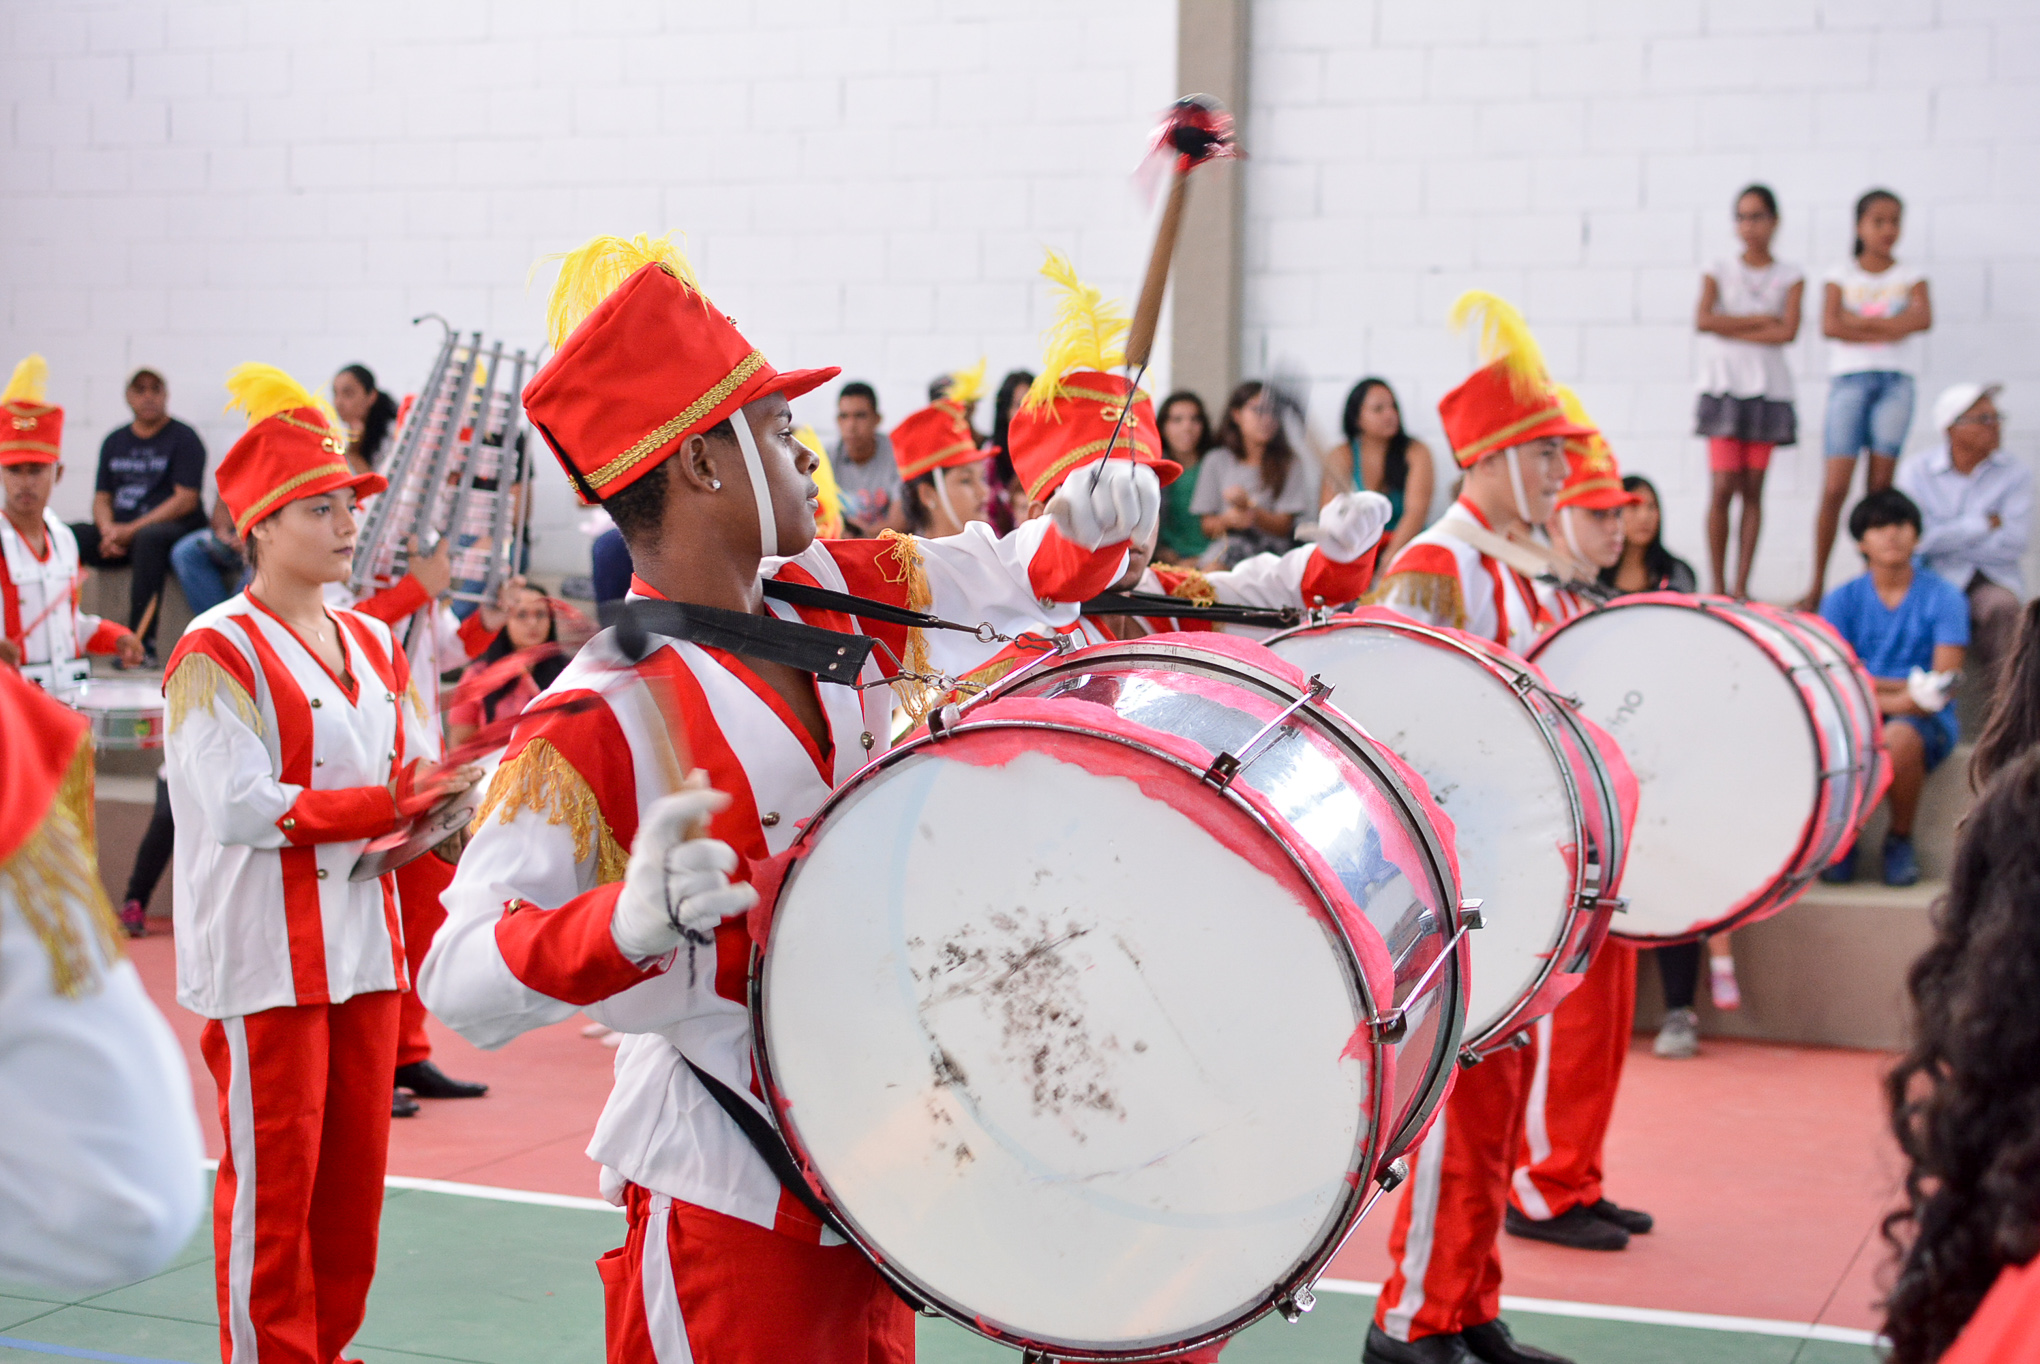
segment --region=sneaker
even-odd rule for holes
[[[1570,1358],[1524,1344],[1515,1340],[1505,1322],[1498,1318],[1487,1323],[1465,1327],[1460,1335],[1473,1357],[1485,1364],[1574,1364]]]
[[[120,923],[130,938],[138,939],[147,936],[147,919],[146,908],[140,900],[129,899],[122,906],[119,912]]]
[[[1710,989],[1711,1001],[1715,1009],[1723,1011],[1733,1011],[1739,1009],[1741,1000],[1733,959],[1729,957],[1712,957],[1710,969]]]
[[[1585,1250],[1618,1251],[1626,1248],[1631,1235],[1621,1227],[1597,1217],[1586,1207],[1576,1206],[1553,1218],[1534,1221],[1510,1205],[1505,1212],[1505,1230],[1512,1235]]]
[[[1920,880],[1921,872],[1911,837],[1887,836],[1883,850],[1883,881],[1887,886],[1902,887],[1914,885]]]
[[[1613,1223],[1633,1235],[1649,1234],[1654,1226],[1654,1218],[1646,1212],[1617,1205],[1604,1197],[1588,1207],[1589,1212],[1604,1221]]]
[[[1668,1059],[1685,1059],[1697,1056],[1700,1052],[1696,1012],[1690,1008],[1668,1010],[1653,1046],[1655,1056]]]
[[[1853,844],[1849,850],[1819,874],[1819,880],[1829,884],[1844,884],[1854,881],[1858,848]]]

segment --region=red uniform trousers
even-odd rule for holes
[[[1375,1320],[1388,1335],[1406,1341],[1483,1324],[1500,1316],[1501,1263],[1497,1243],[1507,1203],[1509,1175],[1518,1150],[1529,1069],[1527,1051],[1509,1047],[1460,1072],[1446,1104],[1412,1158],[1388,1246],[1395,1266],[1377,1301]]]
[[[1577,1206],[1591,1206],[1602,1198],[1603,1147],[1633,1030],[1637,949],[1611,939],[1602,945],[1577,988],[1548,1016],[1532,1025],[1531,1072],[1525,1102],[1522,1143],[1515,1156],[1510,1199],[1519,1212],[1534,1220],[1549,1220]]]
[[[912,1364],[916,1317],[854,1246],[826,1247],[631,1185],[626,1189],[629,1227],[625,1244],[596,1261],[605,1289],[607,1364]]]
[[[359,1328],[374,1272],[390,1118],[389,1094],[399,1009],[396,991],[376,991],[340,1003],[282,1007],[205,1024],[201,1049],[219,1089],[221,1126],[227,1140],[216,1180],[214,1221],[222,1364],[334,1364]]]
[[[430,1059],[431,1047],[424,1027],[427,1013],[416,991],[419,969],[445,916],[440,897],[453,879],[455,867],[429,851],[404,865],[395,874],[405,953],[412,989],[403,994],[396,1064],[402,1066]]]

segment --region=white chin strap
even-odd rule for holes
[[[1504,453],[1517,512],[1520,520],[1527,525],[1535,526],[1536,522],[1529,512],[1526,491],[1520,468],[1519,447],[1510,445]]]
[[[756,502],[761,538],[761,557],[776,557],[778,553],[775,512],[770,486],[766,478],[763,461],[745,412],[740,408],[731,414],[730,421],[743,457]]]
[[[947,495],[944,471],[940,466],[932,470],[934,489],[937,494],[939,503],[954,524],[960,528],[964,525],[962,518],[957,514]]]
[[[1573,526],[1572,507],[1568,506],[1561,509],[1559,520],[1565,542],[1575,563],[1584,566],[1589,565],[1589,560],[1582,550],[1576,538]]]

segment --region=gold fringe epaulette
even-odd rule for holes
[[[628,859],[605,818],[588,782],[546,738],[534,738],[498,769],[490,783],[488,795],[469,827],[470,837],[481,830],[493,813],[506,825],[524,808],[543,815],[550,826],[567,825],[573,837],[575,862],[580,863],[595,853],[597,884],[605,884],[623,879]]]
[[[1196,605],[1210,606],[1218,604],[1217,592],[1205,573],[1193,567],[1181,567],[1171,571],[1182,576],[1169,590],[1169,595]]]
[[[1362,604],[1395,607],[1405,605],[1422,612],[1432,620],[1457,629],[1465,629],[1468,620],[1458,576],[1450,574],[1407,571],[1385,577],[1362,598]]]
[[[875,560],[886,582],[906,585],[908,608],[926,612],[932,603],[932,591],[916,537],[887,529],[878,537],[889,545]],[[896,678],[893,689],[902,709],[917,723],[940,703],[940,695],[916,679],[934,672],[925,632],[918,627],[908,627],[905,656],[901,661],[901,672],[917,676]]]
[[[84,737],[39,829],[0,867],[0,881],[49,958],[52,990],[62,998],[76,998],[98,988],[101,962],[117,963],[123,956],[118,922],[99,877],[90,810],[92,748]],[[87,942],[88,933],[99,942],[97,956]],[[80,789],[84,792],[84,814],[78,806]]]
[[[164,689],[167,705],[167,731],[174,734],[188,715],[196,709],[213,714],[214,700],[223,693],[230,699],[237,715],[259,736],[264,733],[264,723],[253,699],[240,683],[215,660],[202,652],[194,651],[185,655],[165,681]]]
[[[422,696],[417,687],[416,680],[412,679],[407,686],[406,696],[415,714],[420,722],[429,725],[430,721]]]

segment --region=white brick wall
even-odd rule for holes
[[[1435,400],[1470,368],[1469,351],[1446,336],[1443,310],[1462,287],[1491,287],[1524,307],[1560,379],[1576,384],[1628,468],[1652,475],[1667,498],[1667,542],[1704,571],[1705,445],[1692,435],[1693,310],[1701,264],[1734,250],[1730,196],[1751,179],[1770,183],[1782,200],[1779,252],[1814,274],[1801,341],[1793,348],[1802,441],[1775,459],[1754,590],[1778,600],[1797,595],[1808,577],[1826,383],[1817,275],[1847,254],[1852,200],[1871,185],[1888,185],[1908,201],[1900,256],[1928,270],[1936,303],[1912,444],[1929,441],[1925,409],[1942,386],[1966,377],[2004,380],[2015,419],[2040,404],[2040,16],[2030,0],[1695,0],[1612,3],[1607,0],[1255,0],[1248,204],[1247,365],[1300,364],[1313,376],[1315,416],[1333,430],[1346,387],[1366,372],[1390,378],[1418,432],[1436,440]],[[2028,460],[2040,452],[2040,416],[2010,426],[2006,446]],[[1829,579],[1853,575],[1856,562],[1844,536]]]
[[[175,413],[199,427],[216,462],[241,425],[221,414],[221,377],[241,359],[272,360],[314,385],[359,359],[399,392],[422,381],[438,331],[407,324],[427,310],[527,345],[541,340],[545,271],[526,289],[531,263],[597,232],[683,230],[704,283],[778,366],[837,364],[877,385],[890,420],[920,406],[932,374],[988,356],[993,374],[1034,363],[1049,310],[1036,270],[1044,244],[1069,251],[1088,280],[1130,299],[1145,255],[1149,213],[1130,181],[1156,114],[1174,95],[1174,7],[1165,1],[929,4],[906,0],[562,4],[544,0],[366,2],[0,0],[0,176],[9,200],[0,225],[0,364],[40,348],[70,419],[60,512],[85,514],[99,438],[125,418],[121,384],[137,364],[165,370]],[[587,560],[563,481],[544,459],[552,495],[539,500],[540,566],[579,572]],[[833,436],[830,393],[801,401],[798,413]]]

